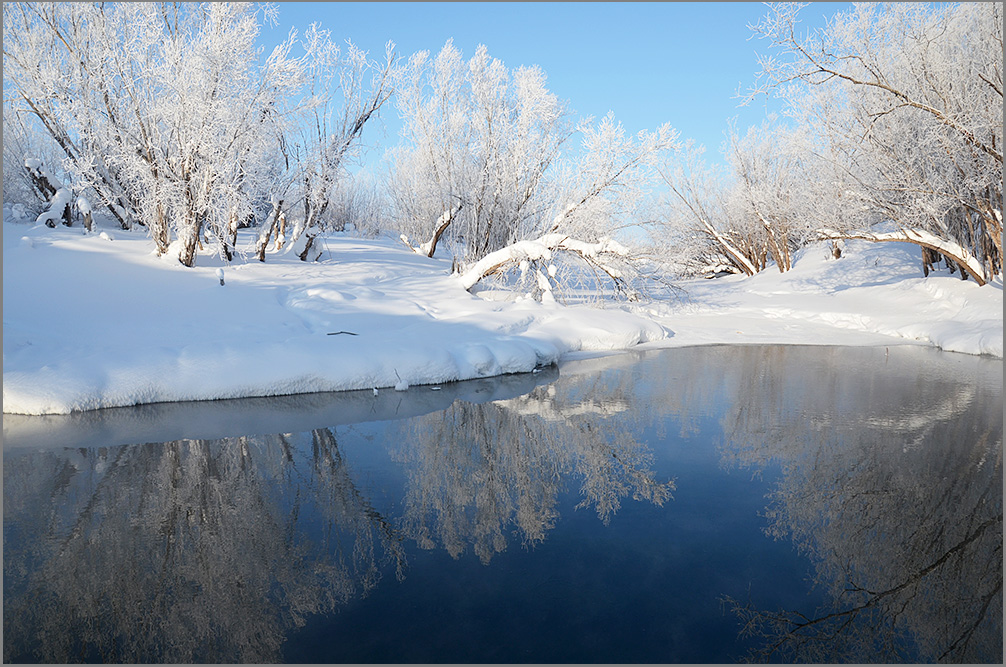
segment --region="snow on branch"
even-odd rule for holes
[[[50,204],[49,209],[43,212],[37,217],[36,222],[54,228],[56,221],[60,221],[67,226],[71,226],[71,215],[72,193],[52,173],[45,169],[41,161],[35,158],[27,157],[24,165],[38,191]]]
[[[456,207],[453,207],[445,211],[440,217],[437,222],[437,226],[430,240],[417,246],[412,246],[406,234],[400,235],[400,239],[411,249],[418,254],[432,258],[436,250],[437,245],[442,235],[450,225],[457,215],[463,209],[463,202]]]
[[[553,252],[562,250],[576,253],[589,263],[601,270],[618,283],[623,281],[622,275],[617,269],[602,263],[603,257],[607,255],[625,258],[629,255],[629,250],[616,241],[606,238],[590,243],[571,238],[564,234],[550,233],[530,241],[520,241],[488,254],[473,265],[461,275],[461,283],[466,290],[470,290],[484,278],[499,271],[506,266],[528,261],[550,260]]]
[[[819,240],[830,240],[853,239],[864,240],[872,242],[908,242],[941,253],[954,261],[980,285],[985,285],[984,268],[979,260],[972,255],[966,248],[956,242],[939,237],[925,230],[914,228],[904,228],[891,232],[843,232],[827,229],[819,230],[818,235]]]

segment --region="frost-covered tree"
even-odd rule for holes
[[[702,158],[703,149],[688,144],[662,172],[669,194],[665,216],[666,226],[677,233],[682,241],[693,248],[689,271],[707,275],[726,272],[753,275],[773,263],[781,273],[792,268],[792,253],[806,242],[824,213],[817,205],[830,182],[814,155],[806,131],[781,124],[771,118],[759,126],[751,127],[742,138],[731,122],[724,147],[725,163],[722,167],[707,165]]]
[[[574,128],[564,104],[545,87],[545,75],[538,67],[522,67],[510,72],[500,60],[491,58],[483,45],[469,61],[463,59],[460,51],[449,41],[433,60],[428,52],[415,53],[400,73],[396,102],[404,123],[404,145],[395,152],[391,192],[395,222],[405,234],[429,241],[420,248],[432,257],[443,234],[449,230],[448,236],[460,244],[463,259],[477,258],[517,240],[537,226],[541,218],[549,213],[555,183],[551,167]]]
[[[263,16],[260,10],[248,4],[151,4],[17,3],[4,7],[4,71],[22,105],[31,111],[65,152],[72,168],[124,227],[137,222],[147,227],[160,253],[166,252],[173,239],[178,241],[178,259],[191,267],[203,238],[214,238],[223,255],[231,256],[237,224],[250,214],[260,165],[269,152],[266,141],[276,134],[270,130],[270,109],[298,86],[303,74],[289,54],[289,42],[279,47],[261,63],[255,42]]]
[[[769,256],[781,273],[792,267],[792,253],[800,244],[801,228],[807,224],[807,175],[806,163],[809,146],[803,139],[801,131],[766,123],[760,127],[752,128],[741,138],[732,124],[729,132],[727,161],[736,179],[731,194],[733,217],[747,228],[752,254],[757,267],[764,269]]]
[[[367,172],[360,171],[348,178],[341,180],[332,198],[330,208],[330,228],[337,232],[351,232],[360,236],[376,236],[381,230],[386,221],[387,202],[380,183]]]
[[[672,162],[661,169],[661,174],[668,189],[666,208],[660,229],[656,231],[654,243],[670,248],[685,248],[679,272],[684,274],[715,275],[723,273],[742,273],[750,276],[758,271],[751,250],[751,243],[733,226],[730,211],[731,174],[724,166],[708,163],[702,158],[706,148],[688,140]]]
[[[518,267],[539,293],[550,293],[557,280],[553,254],[568,251],[619,286],[625,285],[625,272],[615,266],[627,256],[622,245],[609,240],[646,190],[657,157],[674,146],[677,134],[666,125],[653,132],[631,136],[609,116],[595,124],[590,118],[574,124],[565,104],[547,89],[545,74],[539,67],[520,67],[511,71],[481,45],[467,62],[450,41],[434,59],[426,51],[414,55],[399,74],[396,99],[404,124],[402,145],[394,152],[390,188],[392,220],[415,251],[432,257],[441,243],[449,244],[455,259],[466,268],[464,282],[469,289],[487,276]],[[578,152],[572,139],[578,132],[584,139]]]
[[[32,115],[5,99],[3,110],[3,162],[2,177],[4,202],[19,205],[25,216],[36,218],[50,202],[51,192],[34,178],[27,164],[40,163],[58,171],[62,163],[62,152],[57,145],[47,139],[32,122]]]
[[[921,245],[926,257],[938,253],[982,285],[1002,270],[1002,215],[1003,19],[1001,3],[922,4],[862,3],[833,17],[824,29],[805,37],[797,31],[800,4],[776,4],[754,30],[780,52],[779,56],[763,58],[754,94],[775,90],[785,99],[790,116],[814,131],[823,149],[819,157],[830,162],[841,177],[841,194],[859,204],[862,212],[843,229],[823,230],[821,237],[854,237],[877,241],[902,241]],[[893,223],[893,230],[872,229],[876,223]]]
[[[298,108],[290,112],[285,133],[279,137],[278,154],[271,158],[278,166],[270,192],[272,210],[255,247],[262,262],[271,237],[275,236],[280,247],[287,241],[280,221],[287,218],[296,253],[303,260],[318,257],[314,239],[327,228],[341,229],[345,224],[345,213],[335,202],[344,203],[354,188],[348,182],[347,168],[360,151],[360,137],[365,126],[393,93],[392,78],[396,65],[393,43],[387,43],[384,61],[371,61],[367,53],[348,43],[344,50],[332,41],[330,32],[312,23],[299,43],[305,54],[300,59],[305,79],[304,97]]]
[[[191,266],[201,245],[209,240],[227,260],[233,256],[237,229],[267,211],[270,200],[304,201],[305,213],[300,229],[312,230],[338,177],[342,161],[358,138],[361,127],[387,95],[386,87],[375,97],[357,93],[363,82],[364,56],[352,48],[344,62],[324,31],[312,27],[299,42],[295,33],[266,56],[256,44],[262,22],[273,18],[274,8],[241,3],[108,3],[10,3],[4,10],[4,76],[20,109],[31,113],[66,155],[70,169],[125,228],[136,222],[147,227],[159,253],[176,252],[181,263]],[[309,114],[314,122],[306,142],[293,137]],[[340,86],[350,102],[337,110],[330,98]],[[296,183],[297,193],[288,196],[289,184]],[[269,222],[279,222],[279,208]]]

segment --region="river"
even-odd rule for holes
[[[711,346],[623,354],[573,361],[535,373],[428,387],[126,408],[54,417],[4,416],[4,662],[556,662],[719,663],[754,659],[778,662],[1001,662],[1002,654],[1002,361],[920,347]]]

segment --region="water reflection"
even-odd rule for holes
[[[624,425],[607,417],[627,409],[628,401],[611,399],[574,402],[558,399],[555,386],[539,387],[523,397],[480,405],[457,402],[446,411],[407,422],[396,457],[404,466],[408,476],[403,523],[405,534],[422,548],[433,549],[438,543],[457,559],[469,543],[484,565],[507,547],[506,531],[513,523],[524,545],[543,541],[558,517],[557,499],[568,479],[579,481],[582,500],[577,507],[591,507],[605,524],[627,496],[661,505],[672,496],[673,481],[660,481],[649,465],[653,455]]]
[[[77,661],[150,662],[278,662],[285,629],[303,623],[304,616],[325,611],[374,587],[379,579],[380,564],[391,561],[401,570],[405,563],[400,536],[359,490],[329,428],[310,432],[310,449],[295,446],[290,435],[214,440],[190,440],[109,448],[50,451],[6,458],[4,468],[5,593],[4,600],[5,659],[30,659],[53,663]],[[320,524],[307,531],[301,516],[312,513]]]
[[[556,405],[554,387],[482,404],[457,399],[447,410],[404,421],[386,440],[403,443],[397,454],[409,473],[403,516],[387,517],[374,507],[339,447],[334,428],[314,429],[308,433],[175,441],[118,447],[11,450],[4,462],[5,599],[4,608],[4,660],[151,662],[279,662],[286,632],[310,615],[329,612],[373,589],[390,563],[399,579],[406,575],[405,539],[432,546],[426,515],[435,514],[436,534],[455,557],[470,543],[484,563],[505,547],[508,524],[514,521],[526,542],[542,541],[557,519],[556,498],[566,476],[580,478],[585,503],[607,522],[626,495],[660,504],[670,496],[671,482],[658,482],[646,465],[649,450],[630,436],[605,427],[592,403]]]
[[[1002,655],[1002,363],[917,348],[868,349],[776,347],[719,347],[632,354],[568,364],[560,371],[411,392],[292,398],[210,406],[167,406],[63,420],[4,419],[4,660],[9,661],[282,662],[285,641],[294,629],[406,577],[417,548],[478,556],[491,578],[496,557],[513,542],[530,547],[549,539],[567,506],[589,510],[600,532],[631,499],[674,513],[675,478],[689,463],[666,455],[664,439],[676,438],[697,449],[716,446],[723,470],[782,470],[759,520],[772,538],[790,540],[812,561],[818,587],[828,592],[828,608],[779,608],[742,590],[720,590],[747,636],[758,640],[750,658],[801,662],[882,661],[988,662]],[[133,433],[155,440],[159,423],[190,436],[153,444],[94,445],[103,436],[112,444]],[[645,555],[689,548],[673,534],[653,534]],[[396,418],[375,423],[368,447],[346,445],[360,435],[343,423]],[[88,446],[59,446],[79,427]],[[232,435],[235,423],[253,424],[258,435]],[[671,662],[656,641],[650,662]],[[709,423],[718,424],[719,439],[705,441]],[[667,595],[661,580],[653,580],[653,595]],[[700,520],[715,525],[719,517],[711,512]],[[374,464],[375,451],[391,459]]]
[[[794,358],[762,358],[777,372],[769,374],[763,364],[745,364],[737,397],[759,395],[764,399],[737,400],[724,416],[724,460],[756,471],[772,460],[782,462],[782,474],[766,510],[769,535],[790,539],[815,562],[816,581],[830,596],[830,605],[822,609],[763,609],[756,600],[730,600],[747,636],[762,637],[762,644],[748,657],[760,661],[809,662],[999,662],[1002,656],[1002,364],[982,366],[955,357],[940,365],[931,355],[917,355],[918,365],[887,364],[877,353],[875,373],[857,381],[829,377],[812,393],[777,380],[793,371]],[[907,401],[904,386],[913,388]]]

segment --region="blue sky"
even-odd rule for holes
[[[632,133],[668,122],[682,135],[706,146],[708,159],[716,160],[729,117],[737,116],[740,129],[760,123],[767,111],[765,102],[738,109],[737,90],[752,84],[757,69],[756,52],[766,53],[767,43],[752,37],[747,25],[756,23],[768,10],[761,2],[565,3],[398,2],[283,3],[279,3],[279,26],[263,28],[262,43],[273,47],[294,27],[301,31],[313,21],[330,30],[337,41],[348,39],[376,56],[383,56],[385,42],[392,40],[404,58],[421,49],[437,53],[450,38],[467,58],[484,42],[490,55],[503,61],[509,68],[537,64],[547,73],[549,88],[580,116],[602,116],[609,111]],[[368,145],[386,148],[397,143],[397,112],[390,105],[381,112],[387,129],[370,131],[364,136]],[[803,9],[803,26],[816,27],[851,3],[815,3]]]

